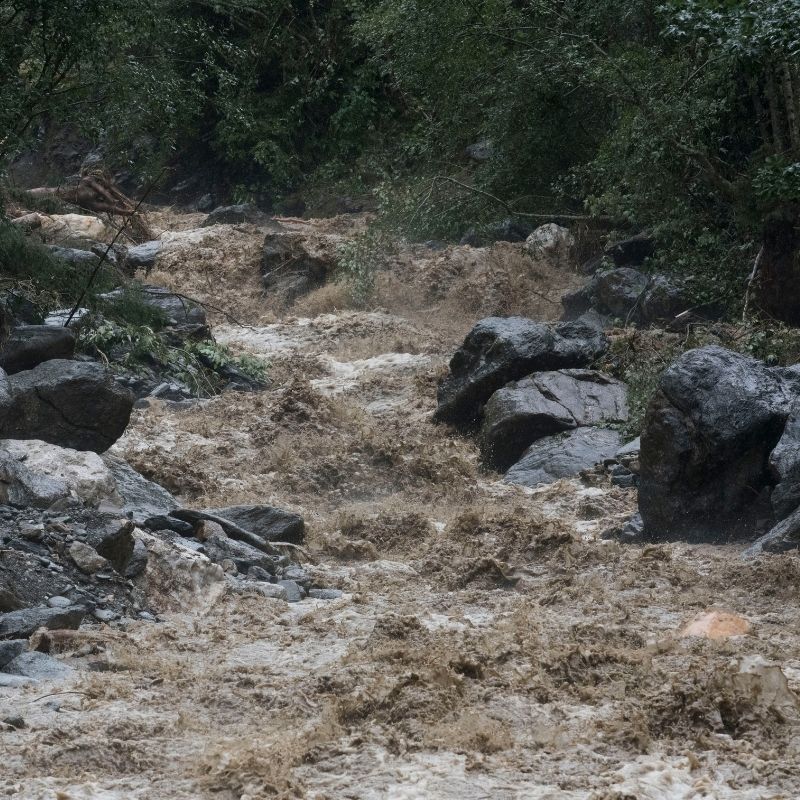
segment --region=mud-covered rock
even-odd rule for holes
[[[543,438],[531,445],[525,452],[520,460],[509,469],[504,478],[505,482],[531,487],[552,482],[562,478],[573,477],[612,456],[620,446],[620,438],[617,432],[610,429],[594,427],[583,427],[565,433]]]
[[[108,370],[98,364],[55,359],[6,378],[5,387],[0,387],[0,438],[35,439],[78,450],[105,451],[122,435],[129,421],[134,396],[117,386]]]
[[[0,352],[0,368],[11,374],[30,369],[51,359],[70,359],[74,356],[75,346],[75,333],[68,328],[45,325],[20,325],[12,329]]]
[[[485,406],[480,438],[482,453],[486,462],[498,469],[506,469],[517,461],[528,446],[540,438],[577,427],[595,425],[606,422],[625,422],[628,417],[626,386],[621,382],[598,371],[577,369],[537,373],[515,383],[511,383],[494,393]]]
[[[639,504],[648,537],[655,539],[688,539],[694,541],[720,541],[753,534],[760,519],[770,518],[769,489],[773,481],[769,468],[769,456],[781,438],[794,398],[779,374],[757,360],[714,346],[684,352],[662,375],[657,391],[648,408],[641,440]]]
[[[473,424],[479,417],[483,406],[493,393],[511,381],[518,380],[533,372],[588,366],[606,350],[607,340],[595,320],[587,318],[551,326],[521,317],[491,317],[478,322],[451,359],[449,374],[440,382],[435,418],[439,421],[465,426]]]

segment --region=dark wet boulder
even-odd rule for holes
[[[12,329],[0,352],[0,368],[11,374],[30,369],[46,361],[54,359],[71,359],[74,355],[76,341],[74,332],[67,328],[44,325],[20,325]]]
[[[771,497],[771,504],[776,519],[784,519],[800,506],[800,414],[796,408],[790,416],[779,440],[769,457],[769,467],[775,484]]]
[[[208,510],[212,513],[238,526],[255,534],[268,541],[285,541],[293,543],[303,543],[305,532],[304,520],[301,516],[281,509],[266,505],[239,505]],[[224,530],[225,525],[221,523]]]
[[[605,254],[617,267],[641,266],[646,260],[654,255],[656,247],[655,239],[648,234],[640,233],[632,237],[609,244],[605,249]]]
[[[438,404],[435,414],[436,420],[467,427],[477,421],[484,405],[495,392],[509,382],[520,379],[534,372],[588,366],[606,350],[607,342],[602,330],[595,320],[587,318],[552,326],[521,317],[491,317],[477,322],[451,360],[449,373],[441,382],[438,389]]]
[[[229,538],[223,533],[216,532],[204,540],[200,551],[208,557],[213,562],[220,564],[227,559],[234,563],[238,572],[246,575],[250,568],[255,566],[265,570],[270,574],[274,573],[276,568],[275,557],[268,555],[262,551],[244,542]]]
[[[595,427],[584,427],[538,440],[527,449],[520,460],[509,469],[504,478],[504,482],[530,487],[553,482],[562,478],[574,477],[613,456],[621,444],[618,432],[610,429]]]
[[[575,291],[566,294],[562,299],[565,319],[574,319],[592,308],[602,315],[626,318],[631,315],[643,299],[648,283],[648,277],[637,270],[628,268],[621,268],[599,272],[593,276],[586,285]]]
[[[756,556],[765,553],[781,553],[797,549],[800,545],[800,508],[772,527],[769,531],[754,542],[745,552],[745,556]]]
[[[564,319],[574,319],[592,309],[602,316],[618,318],[627,323],[651,323],[661,321],[672,321],[678,315],[692,307],[692,303],[684,285],[679,281],[660,275],[647,275],[635,269],[624,267],[615,269],[599,271],[581,289],[563,295]],[[706,316],[713,316],[717,311],[708,306]]]
[[[616,379],[593,370],[574,369],[534,374],[518,382],[511,383],[494,393],[485,406],[480,438],[481,449],[486,462],[497,469],[506,469],[517,461],[529,445],[540,438],[577,427],[597,425],[606,422],[625,422],[628,417],[626,386]]]
[[[133,404],[133,396],[118,386],[107,369],[99,364],[55,359],[3,379],[4,386],[0,387],[0,438],[21,439],[36,439],[78,450],[105,451],[121,436],[128,424]]]
[[[781,439],[795,396],[779,372],[756,360],[716,346],[687,351],[665,371],[648,409],[641,439],[639,504],[648,538],[662,540],[721,541],[754,534],[760,521],[771,518],[769,495],[774,479],[770,471],[770,454]]]

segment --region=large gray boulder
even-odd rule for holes
[[[0,380],[0,438],[21,439],[36,439],[78,450],[105,451],[122,435],[129,421],[134,399],[132,395],[118,386],[104,367],[98,364],[56,359]]]
[[[19,325],[11,330],[8,338],[0,350],[0,366],[8,375],[33,368],[46,361],[54,359],[72,359],[75,351],[75,333],[68,328],[45,325]]]
[[[435,414],[436,420],[466,427],[476,422],[484,405],[495,392],[511,381],[518,380],[533,372],[588,366],[606,350],[607,342],[601,328],[594,319],[587,318],[551,326],[521,317],[491,317],[477,322],[451,360],[449,373],[438,386],[438,404]]]
[[[482,453],[487,463],[498,469],[506,469],[517,461],[528,446],[538,439],[569,429],[627,420],[628,414],[626,386],[621,382],[598,371],[575,369],[537,373],[515,383],[511,383],[494,393],[485,406],[480,438]]]
[[[562,478],[576,477],[581,471],[590,468],[613,456],[620,445],[619,433],[610,429],[594,427],[584,427],[562,434],[546,437],[537,441],[527,449],[520,460],[507,471],[504,482],[530,487],[553,482]]]
[[[775,481],[770,472],[769,456],[781,438],[796,395],[778,371],[769,369],[763,363],[714,345],[686,352],[665,371],[648,409],[641,438],[639,503],[647,537],[654,539],[688,539],[694,541],[720,541],[753,534],[759,520],[770,518],[769,490]]]
[[[115,501],[117,497],[114,476],[96,453],[65,448],[38,440],[22,440],[6,439],[0,441],[0,503],[21,507],[46,508],[58,500],[74,496],[88,506],[97,506],[104,502]]]
[[[305,535],[304,519],[298,515],[268,505],[240,505],[198,511],[187,509],[180,509],[171,515],[179,519],[193,523],[201,522],[208,513],[220,518],[219,523],[226,534],[236,537],[236,527],[246,530],[267,541],[284,541],[301,544]]]

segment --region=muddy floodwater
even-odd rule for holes
[[[494,313],[556,318],[560,294],[580,284],[580,277],[531,262],[516,245],[402,251],[392,273],[380,276],[373,306],[356,310],[341,285],[324,286],[289,308],[278,308],[262,293],[257,263],[264,232],[250,225],[200,229],[197,215],[161,215],[166,253],[149,280],[212,303],[235,317],[212,314],[217,341],[269,362],[270,387],[262,393],[228,393],[185,409],[156,401],[138,411],[113,452],[193,506],[269,503],[305,516],[309,570],[320,585],[342,589],[341,598],[296,603],[231,593],[215,571],[172,556],[154,599],[162,621],[94,627],[78,633],[94,664],[55,688],[0,689],[0,719],[23,711],[27,728],[3,737],[0,796],[38,800],[258,800],[275,797],[320,800],[765,800],[800,796],[800,559],[791,553],[747,562],[739,545],[624,545],[600,536],[635,511],[636,490],[613,487],[603,474],[592,481],[564,480],[533,490],[503,484],[501,475],[481,470],[474,441],[431,421],[438,381],[451,354],[478,318]],[[289,223],[309,237],[347,238],[363,223],[357,218]],[[67,660],[78,644],[64,643]]]

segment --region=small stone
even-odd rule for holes
[[[57,595],[52,597],[47,601],[47,605],[53,608],[66,608],[73,604],[69,599],[63,596]]]
[[[301,601],[305,597],[305,593],[301,586],[292,580],[281,580],[276,584],[285,590],[287,602],[292,603]]]
[[[94,617],[102,622],[109,622],[115,620],[120,616],[112,610],[108,609],[96,609],[94,612]]]
[[[236,565],[232,559],[226,558],[219,563],[225,573],[228,574],[234,575],[238,573],[238,570]]]
[[[333,600],[341,598],[343,594],[342,590],[327,588],[316,588],[309,590],[308,595],[310,598],[320,600]]]
[[[194,537],[201,541],[205,541],[215,535],[227,538],[227,536],[222,526],[215,522],[208,520],[202,520],[194,527]]]
[[[138,617],[143,620],[152,622],[156,622],[157,618],[152,614],[146,611],[141,611],[138,613]]]
[[[88,574],[94,574],[108,566],[107,560],[98,554],[96,550],[83,542],[75,541],[70,545],[69,554],[72,559],[78,567],[82,571]]]
[[[637,484],[637,479],[635,475],[629,472],[628,474],[614,475],[611,478],[612,485],[622,488],[635,488]]]
[[[44,527],[41,523],[23,522],[19,528],[19,533],[21,537],[29,541],[39,541],[43,538],[44,532]]]
[[[272,576],[268,571],[261,567],[253,564],[248,570],[246,576],[248,580],[263,581],[269,582],[272,578]]]
[[[25,719],[20,715],[12,715],[6,717],[2,720],[5,724],[15,729],[22,729],[26,727]]]

